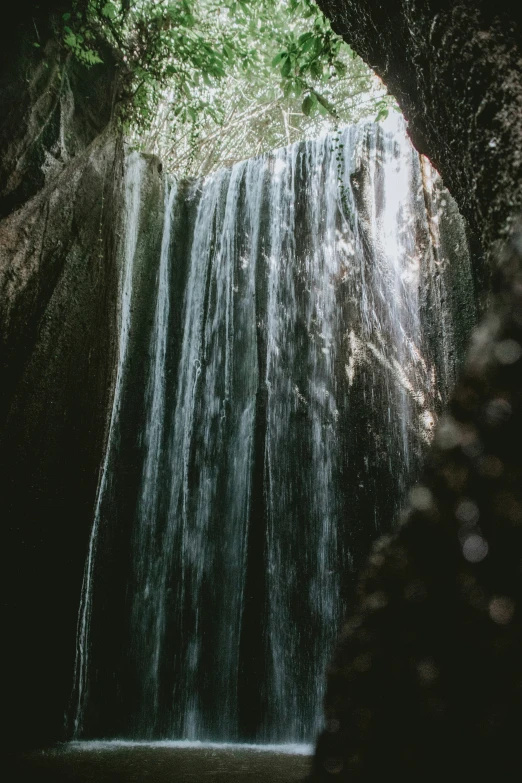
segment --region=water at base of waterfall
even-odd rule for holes
[[[314,746],[305,744],[281,744],[229,743],[209,742],[185,740],[164,740],[148,741],[126,740],[84,740],[82,741],[72,741],[63,746],[69,751],[104,751],[117,750],[123,748],[160,748],[196,750],[237,751],[252,751],[258,753],[274,753],[282,755],[312,756]]]
[[[45,783],[50,780],[80,783],[115,783],[132,783],[148,779],[154,783],[196,783],[211,777],[213,783],[270,783],[297,783],[305,778],[310,768],[311,748],[299,746],[263,746],[171,743],[91,742],[76,742],[55,748],[13,755],[6,760],[11,780],[22,780],[26,783]]]

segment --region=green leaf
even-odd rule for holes
[[[314,48],[316,39],[312,37],[306,40],[301,48],[301,52],[305,53],[309,51],[313,48]]]
[[[347,67],[344,62],[337,60],[333,62],[333,66],[338,76],[342,78],[346,75],[347,71]]]
[[[315,97],[319,104],[324,107],[324,108],[327,112],[332,111],[333,111],[333,108],[329,102],[325,97],[318,93],[314,93]]]
[[[314,37],[313,42],[314,55],[317,57],[323,52],[323,40],[319,37]]]
[[[294,88],[294,84],[293,80],[289,79],[283,83],[283,92],[284,98],[288,98],[291,93],[292,93]]]
[[[103,63],[103,60],[99,57],[97,53],[91,50],[83,51],[81,56],[85,63],[89,65],[93,65]]]
[[[101,10],[102,15],[109,19],[114,20],[117,15],[117,10],[115,6],[112,2],[107,2]]]
[[[279,53],[272,59],[271,66],[274,67],[278,65],[282,60],[284,58],[288,56],[288,52],[284,51]]]
[[[233,49],[226,43],[224,43],[223,47],[223,51],[226,58],[230,61],[234,60],[235,54],[235,53]]]
[[[314,34],[311,32],[304,32],[298,39],[298,43],[302,45],[304,43],[314,38]]]
[[[284,61],[281,70],[281,74],[283,77],[287,77],[290,75],[292,64],[291,60],[289,56],[287,56]]]
[[[302,112],[307,116],[309,116],[316,103],[315,97],[309,93],[304,99],[302,103]]]
[[[311,64],[310,68],[310,72],[312,76],[316,79],[320,79],[323,74],[323,67],[322,63],[318,60],[314,60]]]
[[[64,21],[68,21],[71,17],[71,13],[67,12],[62,15],[62,20]]]

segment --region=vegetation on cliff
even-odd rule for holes
[[[71,0],[69,9],[60,15],[57,31],[65,50],[87,67],[101,67],[103,47],[109,45],[121,67],[120,105],[127,132],[143,150],[160,154],[169,168],[180,175],[198,175],[296,140],[316,135],[321,128],[356,121],[364,116],[384,118],[393,102],[371,71],[335,33],[313,0],[131,0]]]

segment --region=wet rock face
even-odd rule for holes
[[[9,575],[7,609],[4,620],[10,630],[4,649],[9,680],[4,699],[9,721],[6,742],[45,745],[64,736],[64,709],[70,698],[79,597],[100,465],[103,457],[117,358],[122,248],[123,148],[111,136],[97,140],[33,199],[0,224],[0,494],[2,500],[4,575]],[[144,204],[156,203],[160,177],[156,158],[145,159]],[[153,230],[145,230],[145,241],[154,241]]]
[[[319,4],[332,21],[333,26],[376,71],[399,102],[409,125],[409,131],[415,146],[431,160],[485,249],[489,250],[491,242],[506,232],[512,219],[522,208],[522,12],[506,1],[446,0],[393,0],[383,3],[372,0],[319,0]]]
[[[122,151],[114,134],[99,135],[110,121],[115,73],[109,52],[103,67],[88,70],[69,60],[53,40],[55,19],[71,8],[67,0],[21,0],[13,5],[0,31],[0,379],[0,485],[5,587],[3,624],[8,627],[4,647],[7,684],[3,697],[9,725],[3,740],[8,746],[52,742],[63,735],[63,710],[70,692],[78,598],[113,380],[118,316],[118,224],[121,201]]]
[[[103,64],[88,69],[66,54],[53,37],[52,22],[36,14],[33,25],[27,26],[27,20],[32,18],[29,10],[21,28],[14,27],[13,34],[15,41],[3,42],[3,56],[0,55],[0,104],[2,108],[0,119],[0,219],[10,214],[31,198],[53,179],[106,128],[112,117],[118,82],[113,55],[102,46]],[[40,48],[34,48],[36,35],[41,42]]]
[[[0,296],[2,303],[0,322],[0,488],[6,563],[3,574],[9,574],[7,622],[11,632],[5,646],[9,682],[5,699],[13,742],[29,742],[60,737],[71,674],[71,655],[84,555],[104,437],[114,362],[118,274],[115,250],[121,176],[121,153],[115,142],[99,143],[90,153],[77,159],[61,177],[16,213],[0,223]]]

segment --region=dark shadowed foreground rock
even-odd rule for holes
[[[467,365],[448,411],[441,420],[421,484],[412,490],[403,523],[396,535],[377,544],[360,581],[354,612],[346,624],[329,676],[326,709],[327,729],[319,739],[315,764],[316,780],[378,781],[384,776],[400,776],[400,780],[438,780],[450,773],[450,779],[475,780],[485,773],[498,780],[515,780],[522,774],[522,757],[519,740],[522,715],[522,321],[522,234],[516,234],[503,258],[504,285],[485,324],[477,330]]]

